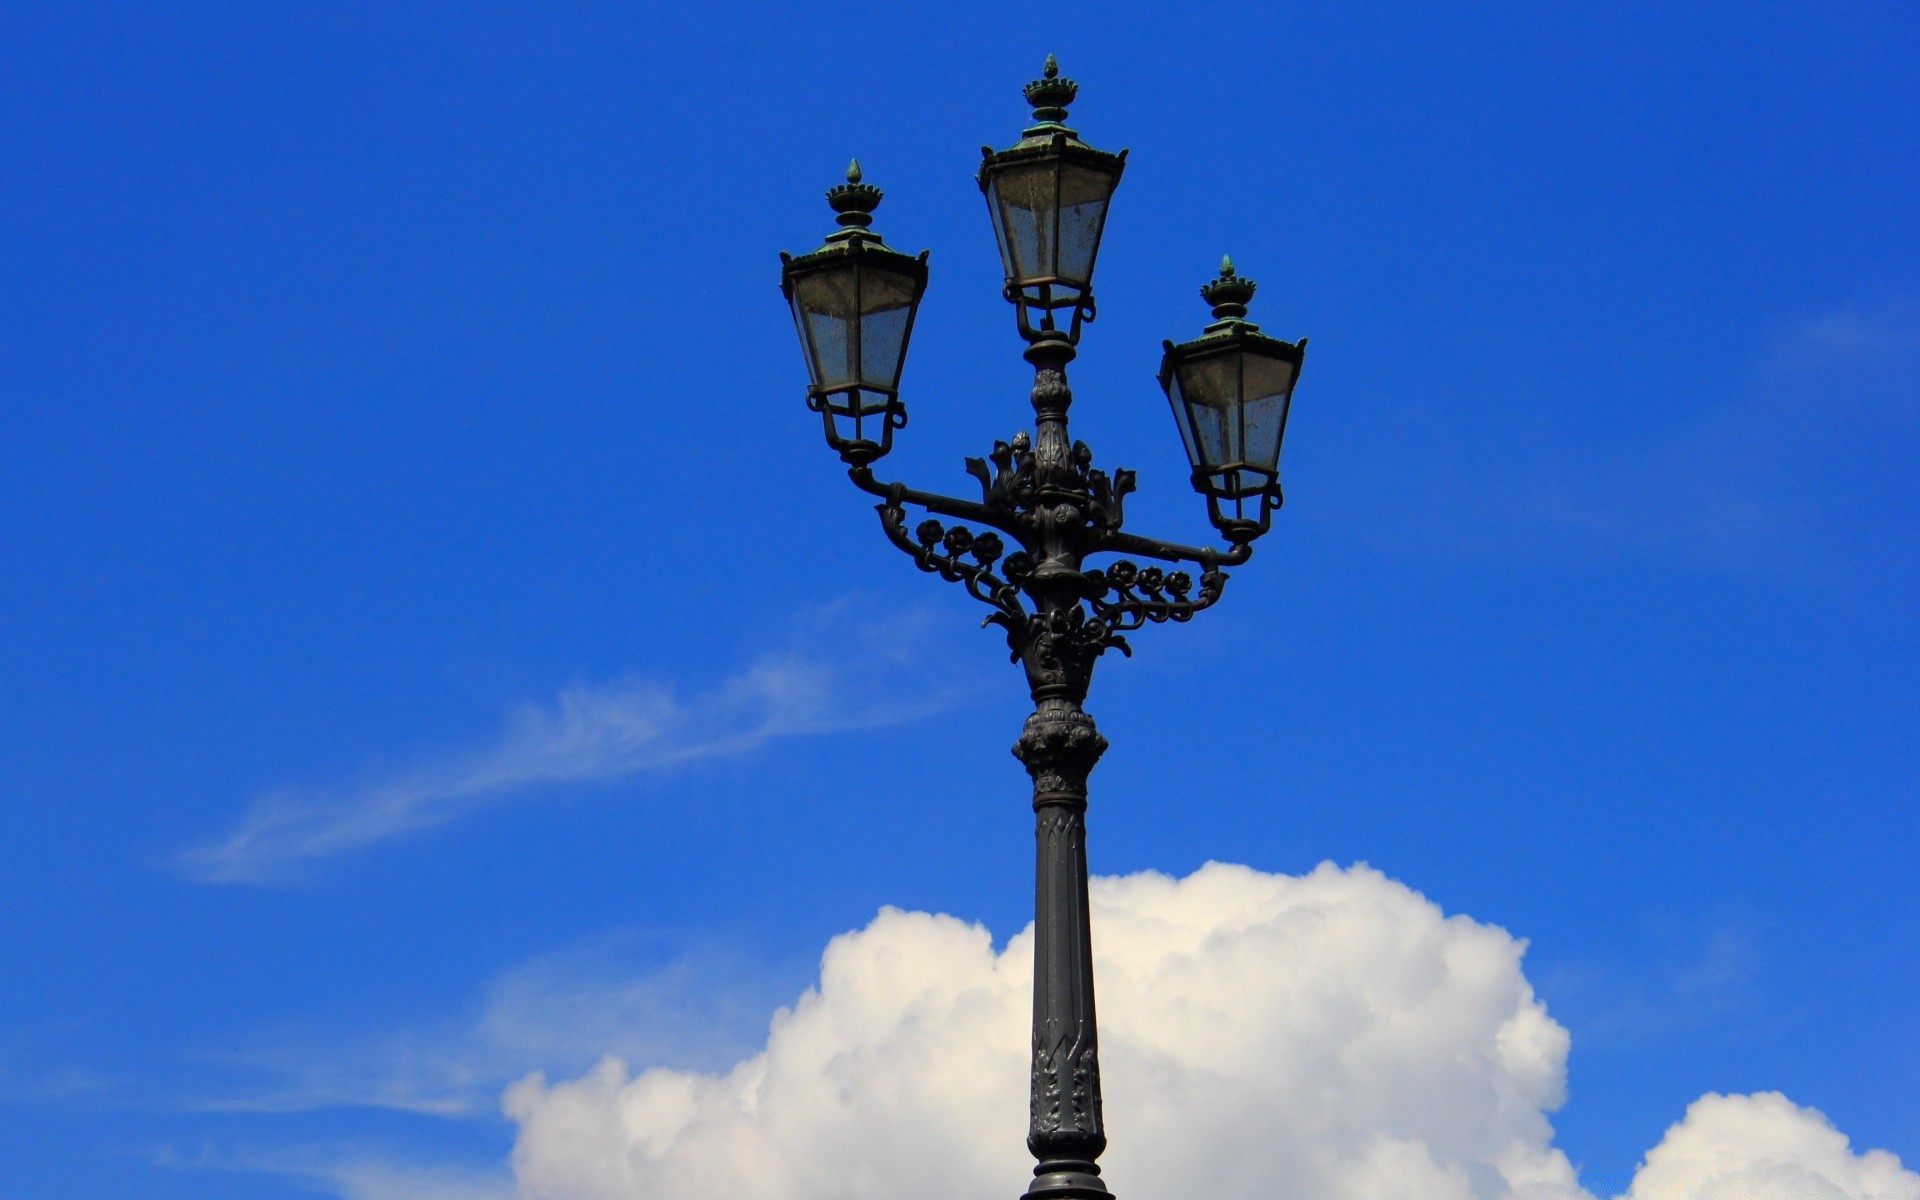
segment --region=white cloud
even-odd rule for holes
[[[1561,1097],[1567,1040],[1520,974],[1521,943],[1497,929],[1454,916],[1368,868],[1322,868],[1301,879],[1214,864],[1181,881],[1150,873],[1094,882],[1109,1120],[1115,1143],[1105,1163],[1118,1191],[1136,1195],[1244,1192],[1332,1198],[1390,1195],[1573,1197],[1578,1189],[1544,1115]],[[569,1200],[672,1200],[721,1194],[777,1200],[893,1195],[905,1179],[929,1197],[973,1197],[1016,1189],[1030,1166],[1024,1151],[1025,1026],[1030,1002],[1030,931],[996,954],[985,929],[950,918],[886,910],[865,930],[836,939],[825,955],[819,987],[775,1020],[765,1051],[721,1076],[653,1068],[634,1076],[615,1059],[582,1078],[550,1085],[536,1075],[510,1089],[504,1107],[521,1126],[514,1165],[528,1195]]]
[[[1108,1177],[1121,1196],[1226,1194],[1342,1200],[1413,1194],[1435,1200],[1588,1200],[1547,1119],[1563,1098],[1568,1033],[1548,1015],[1520,969],[1524,943],[1498,928],[1453,915],[1371,869],[1324,866],[1300,878],[1213,863],[1180,881],[1150,873],[1092,883],[1109,1130]],[[929,1200],[1015,1194],[1031,1165],[1023,1149],[1031,930],[996,953],[987,930],[950,917],[891,910],[828,945],[818,986],[775,1016],[764,1049],[723,1072],[630,1066],[611,1056],[585,1075],[553,1083],[537,1073],[507,1089],[503,1109],[520,1125],[512,1162],[522,1194],[534,1200],[859,1200],[911,1190]],[[1703,1098],[1650,1154],[1627,1200],[1920,1200],[1920,1179],[1883,1151],[1856,1155],[1817,1113],[1768,1096]]]
[[[1749,1095],[1707,1094],[1690,1105],[1686,1114],[1647,1155],[1627,1194],[1627,1200],[1920,1200],[1920,1176],[1903,1168],[1897,1156],[1877,1149],[1854,1154],[1847,1139],[1817,1110],[1797,1106],[1776,1091]]]
[[[803,618],[789,649],[762,658],[703,694],[689,695],[661,682],[630,677],[603,684],[576,683],[562,690],[552,704],[524,704],[509,714],[500,738],[485,748],[442,758],[347,789],[282,788],[257,798],[230,833],[176,853],[172,864],[188,877],[212,883],[267,883],[287,879],[305,865],[454,821],[467,813],[544,785],[604,781],[675,768],[699,760],[747,753],[776,738],[886,725],[914,719],[949,703],[955,691],[929,693],[903,668],[925,640],[923,613],[875,618],[856,600],[845,600]],[[849,662],[861,666],[857,684],[846,676]]]

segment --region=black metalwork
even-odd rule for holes
[[[867,401],[841,401],[824,384],[804,318],[800,334],[814,375],[808,404],[826,413],[828,438],[857,486],[877,497],[882,530],[922,570],[959,584],[991,610],[983,622],[1002,629],[1012,660],[1023,666],[1034,708],[1012,750],[1032,777],[1036,832],[1036,920],[1029,1147],[1037,1161],[1027,1200],[1081,1200],[1108,1195],[1096,1161],[1105,1149],[1088,904],[1084,816],[1088,776],[1108,745],[1083,707],[1096,661],[1109,649],[1131,654],[1125,634],[1150,624],[1187,621],[1220,599],[1229,568],[1247,561],[1279,498],[1276,459],[1285,416],[1274,432],[1271,455],[1243,434],[1232,457],[1198,451],[1190,405],[1242,404],[1250,398],[1237,375],[1230,394],[1185,381],[1184,365],[1226,355],[1264,362],[1280,354],[1296,376],[1305,343],[1277,342],[1242,320],[1253,285],[1227,268],[1203,291],[1217,318],[1197,340],[1167,350],[1176,415],[1194,461],[1193,482],[1229,544],[1224,548],[1186,546],[1123,531],[1123,500],[1136,489],[1134,471],[1096,469],[1088,446],[1069,437],[1067,364],[1075,357],[1080,324],[1093,314],[1091,272],[1106,205],[1125,158],[1091,149],[1060,123],[1077,90],[1048,57],[1045,75],[1025,89],[1037,122],[1011,151],[989,154],[981,174],[1008,275],[1007,293],[1035,375],[1030,397],[1035,425],[964,464],[980,487],[979,500],[939,495],[876,478],[873,468],[906,418],[897,391],[898,362],[890,381],[857,384],[884,397],[879,437],[850,437],[834,423]],[[1035,220],[1059,234],[1063,172],[1070,169],[1100,176],[1080,196],[1097,194],[1097,212],[1080,211],[1074,236],[1090,236],[1067,258],[1046,259],[1044,273],[1009,246],[1009,223],[997,189],[1028,168],[1054,182],[1027,190]],[[925,284],[924,261],[889,251],[864,229],[880,193],[833,189],[828,198],[859,237],[836,233],[825,247],[799,259],[784,256],[783,286],[792,301],[815,265],[865,255],[900,273],[920,265],[912,304]],[[1218,506],[1250,499],[1263,508],[1257,519]],[[1200,574],[1137,563],[1135,557],[1194,566]],[[1090,567],[1090,555],[1131,556]],[[909,506],[932,514],[909,527]],[[1072,310],[1064,328],[1053,317],[1060,309]]]
[[[893,431],[905,425],[906,413],[898,398],[898,382],[915,314],[927,280],[926,251],[915,258],[891,249],[869,227],[883,193],[864,182],[857,159],[849,164],[845,183],[828,191],[827,198],[841,228],[816,250],[798,258],[783,253],[782,287],[793,313],[810,372],[809,406],[822,415],[829,444],[851,465],[870,462],[890,451]]]
[[[1091,281],[1109,202],[1124,169],[1127,151],[1111,154],[1088,146],[1063,122],[1078,90],[1073,80],[1060,77],[1054,56],[1047,56],[1042,78],[1026,84],[1024,95],[1033,108],[1033,123],[1012,148],[997,152],[985,146],[977,180],[987,200],[1006,278],[1005,297],[1015,304],[1022,334],[1038,330],[1053,331],[1056,312],[1067,310],[1067,340],[1077,344],[1082,323],[1096,314]]]
[[[1210,520],[1230,542],[1244,542],[1269,529],[1272,511],[1283,503],[1278,466],[1291,397],[1303,361],[1306,339],[1290,342],[1270,337],[1244,318],[1257,284],[1238,275],[1230,258],[1223,258],[1219,277],[1200,289],[1215,318],[1199,338],[1179,345],[1167,341],[1159,379],[1171,403],[1192,465],[1194,487],[1208,497]]]

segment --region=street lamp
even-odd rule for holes
[[[1095,469],[1088,446],[1067,436],[1070,393],[1065,374],[1084,324],[1096,314],[1091,278],[1108,207],[1126,158],[1089,147],[1062,123],[1078,89],[1048,56],[1043,77],[1025,87],[1034,122],[1007,151],[986,150],[980,173],[1026,358],[1034,367],[1034,433],[1021,432],[964,465],[982,490],[977,502],[877,480],[873,468],[907,418],[897,387],[914,314],[926,283],[926,260],[889,249],[869,227],[882,193],[862,181],[857,163],[827,196],[841,226],[817,251],[783,259],[782,288],[792,308],[809,371],[807,398],[855,485],[875,496],[884,534],[923,570],[959,584],[988,607],[1025,675],[1035,707],[1012,750],[1032,777],[1037,842],[1034,994],[1028,1147],[1037,1160],[1028,1200],[1080,1200],[1108,1195],[1096,1161],[1104,1149],[1084,837],[1087,776],[1108,745],[1083,707],[1095,661],[1109,648],[1131,653],[1124,635],[1149,623],[1184,622],[1219,599],[1229,567],[1245,563],[1281,501],[1278,454],[1306,343],[1276,340],[1244,318],[1256,285],[1223,261],[1220,276],[1200,290],[1215,317],[1196,340],[1167,344],[1160,374],[1192,466],[1192,479],[1227,547],[1193,547],[1123,532],[1123,499],[1136,488],[1133,471]],[[1115,553],[1199,567],[1199,576],[1122,559],[1089,568],[1088,556]],[[935,514],[908,528],[907,505]]]

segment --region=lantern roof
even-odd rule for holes
[[[878,232],[872,229],[872,215],[885,195],[880,189],[865,181],[857,158],[849,161],[844,182],[829,189],[825,194],[828,205],[834,210],[839,228],[825,237],[823,244],[812,251],[798,256],[782,252],[783,287],[788,287],[792,274],[827,267],[851,254],[877,255],[888,266],[925,280],[927,251],[915,256],[887,246]]]
[[[1074,80],[1059,75],[1057,60],[1049,53],[1041,77],[1026,84],[1022,92],[1032,108],[1033,124],[1023,130],[1021,139],[1005,151],[982,145],[983,164],[977,180],[984,191],[987,186],[987,173],[994,164],[1059,153],[1075,160],[1106,165],[1117,177],[1127,156],[1126,149],[1115,153],[1099,150],[1085,143],[1074,129],[1064,124],[1068,106],[1077,98],[1078,86]]]
[[[1247,320],[1248,305],[1257,289],[1257,282],[1239,274],[1229,255],[1222,257],[1219,275],[1199,289],[1200,295],[1212,308],[1213,321],[1206,326],[1198,338],[1182,343],[1165,342],[1166,357],[1163,363],[1163,378],[1176,359],[1216,351],[1237,345],[1298,362],[1303,359],[1307,339],[1291,342],[1265,334],[1257,323]]]

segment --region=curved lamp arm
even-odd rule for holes
[[[1099,550],[1133,554],[1169,562],[1184,562],[1198,565],[1207,570],[1244,564],[1252,557],[1252,547],[1249,542],[1234,543],[1229,550],[1223,551],[1210,547],[1194,547],[1114,530],[1104,540]]]
[[[940,515],[988,526],[1024,543],[1024,534],[1013,515],[995,509],[985,504],[913,489],[898,482],[882,482],[876,479],[870,466],[858,465],[849,468],[848,476],[861,490],[882,498],[890,505],[914,504]]]

